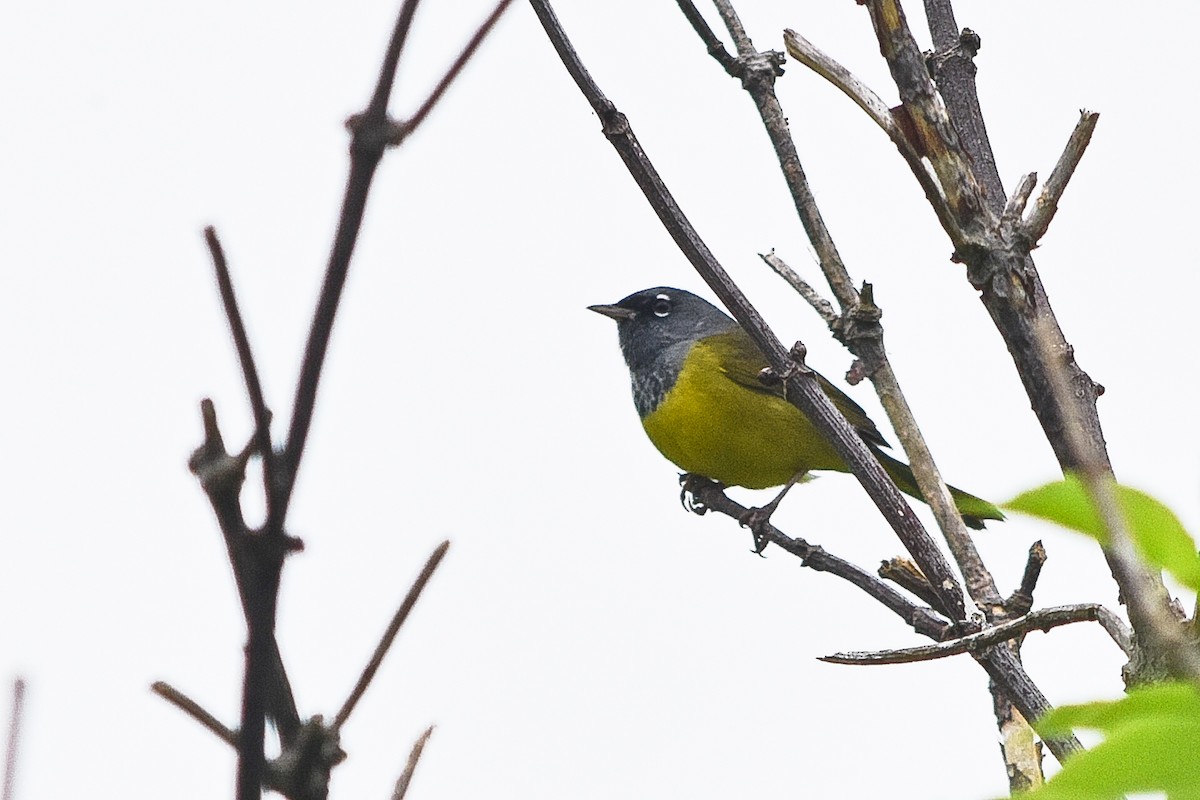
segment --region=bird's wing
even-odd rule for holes
[[[716,356],[721,370],[732,380],[750,390],[784,398],[784,389],[782,383],[766,384],[760,378],[762,371],[771,365],[744,330],[738,330],[706,337],[704,341]],[[830,400],[856,429],[867,443],[882,447],[889,447],[887,442],[863,409],[847,395],[817,372],[817,381]]]

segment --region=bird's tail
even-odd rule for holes
[[[984,529],[984,520],[1004,520],[1004,515],[994,504],[949,485],[950,493],[966,525],[974,529]],[[876,451],[881,464],[902,492],[923,502],[927,502],[917,486],[915,478],[909,466],[885,453]]]

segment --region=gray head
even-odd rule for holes
[[[590,309],[617,321],[620,345],[631,374],[635,404],[643,418],[654,409],[674,384],[686,356],[694,343],[701,338],[737,329],[737,323],[722,311],[704,299],[688,291],[667,287],[655,287],[634,293],[612,305],[593,305]]]

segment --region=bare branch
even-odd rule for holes
[[[869,652],[845,652],[819,658],[824,662],[851,665],[882,665],[934,660],[965,653],[977,652],[1036,630],[1046,631],[1063,625],[1087,621],[1098,621],[1123,651],[1127,652],[1128,636],[1122,620],[1099,604],[1079,604],[1043,609],[964,637],[917,647]]]
[[[1064,150],[1042,190],[1025,223],[1024,232],[1031,247],[1036,245],[1045,234],[1058,209],[1058,204],[1067,185],[1082,157],[1098,122],[1099,113],[1083,110],[1080,119],[1072,133]]]
[[[500,0],[490,14],[478,28],[455,60],[426,99],[414,114],[398,126],[388,144],[397,146],[414,131],[418,128],[460,73],[504,12],[511,4],[512,0]]]
[[[1042,567],[1047,559],[1047,555],[1043,544],[1040,540],[1030,546],[1027,561],[1019,587],[1004,603],[1004,608],[1007,615],[1012,616],[1020,616],[1028,613],[1032,609],[1033,595]]]
[[[921,634],[940,641],[952,634],[953,627],[949,621],[931,609],[917,604],[865,570],[831,554],[819,545],[812,545],[803,539],[789,537],[773,525],[768,523],[758,526],[757,532],[765,541],[776,545],[801,559],[802,565],[821,572],[826,572],[849,582],[885,606]],[[692,475],[684,483],[684,491],[693,497],[691,509],[701,514],[710,510],[738,520],[744,519],[749,509],[732,500],[724,493],[720,484]]]
[[[393,792],[392,800],[403,800],[406,794],[425,746],[432,734],[435,726],[429,726],[413,744],[404,771],[398,779]]]
[[[894,113],[878,95],[842,65],[795,31],[789,29],[784,31],[784,41],[788,54],[831,83],[859,106],[889,138],[897,148],[925,193],[927,199],[945,230],[953,226],[953,215],[937,177],[898,121]]]
[[[998,605],[999,594],[974,545],[939,474],[897,380],[890,367],[882,341],[881,314],[866,283],[861,293],[854,290],[848,271],[819,212],[774,89],[775,73],[758,69],[752,77],[742,72],[742,84],[755,103],[776,153],[796,207],[822,269],[844,313],[832,327],[836,337],[861,359],[863,371],[870,377],[910,459],[918,485],[931,508],[967,581],[971,598],[986,605]],[[785,44],[821,65],[842,80],[847,88],[855,88],[865,107],[878,109],[874,95],[845,70],[791,31],[785,34]],[[738,64],[745,69],[758,55],[728,0],[716,0],[717,7],[739,50]],[[886,107],[887,130],[898,131],[900,151],[913,154],[912,148]],[[917,157],[918,177],[929,173]]]
[[[397,610],[379,642],[370,660],[360,676],[358,681],[336,716],[332,725],[333,731],[339,731],[368,687],[400,629],[419,597],[449,548],[449,541],[443,541],[433,552]]]
[[[928,581],[917,565],[908,559],[896,557],[881,563],[877,573],[880,577],[895,583],[917,597],[930,604],[936,604],[936,598]]]
[[[679,7],[697,34],[705,44],[708,52],[722,67],[730,76],[737,77],[739,70],[736,60],[727,50],[695,6],[690,0],[678,0]]]
[[[262,459],[264,478],[264,492],[268,513],[273,501],[274,472],[275,460],[269,430],[271,415],[265,402],[257,369],[248,337],[238,304],[226,258],[214,227],[208,225],[203,232],[213,262],[221,298],[239,359],[255,423],[255,437],[258,451]]]
[[[151,690],[189,716],[233,748],[238,749],[239,738],[237,733],[223,724],[214,716],[187,695],[165,682],[159,681],[151,685]]]
[[[838,325],[840,319],[832,304],[822,297],[818,291],[772,251],[767,254],[759,254],[760,258],[778,275],[786,281],[804,300],[808,302],[822,319],[832,328]]]

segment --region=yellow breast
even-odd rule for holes
[[[642,419],[646,433],[660,452],[680,468],[730,485],[758,489],[782,485],[798,473],[816,469],[845,469],[842,461],[801,412],[785,400],[765,391],[756,391],[732,380],[722,367],[719,353],[701,341],[692,348],[676,381],[656,409]]]

